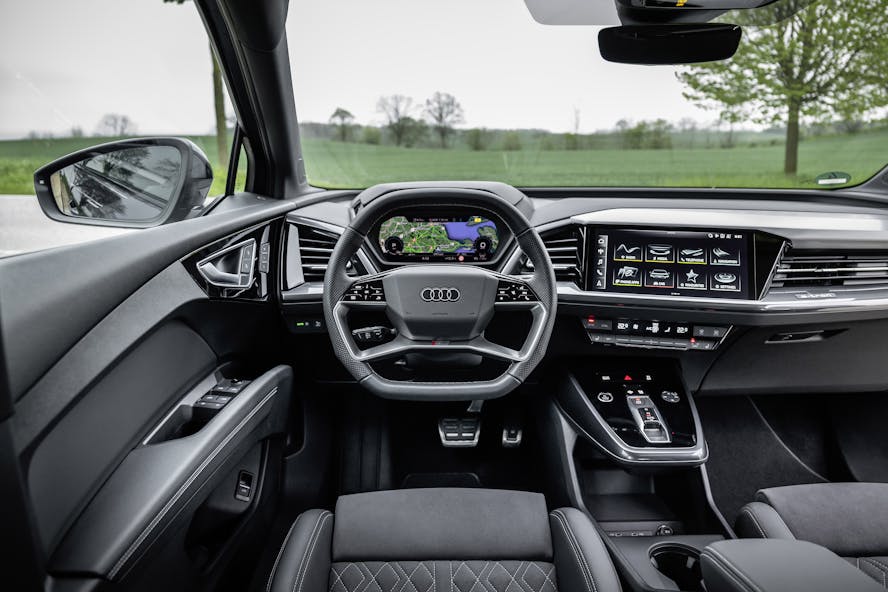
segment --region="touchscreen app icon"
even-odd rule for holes
[[[706,256],[704,248],[684,248],[679,251],[679,263],[688,264],[695,264],[706,265]]]
[[[674,262],[674,249],[672,245],[655,244],[647,245],[646,261],[650,262],[669,263]]]
[[[646,272],[645,283],[645,287],[662,288],[675,288],[674,276],[671,270],[660,268],[654,268]]]
[[[689,289],[707,289],[705,274],[697,271],[693,268],[680,274],[681,280],[679,287]]]
[[[716,265],[731,265],[736,266],[740,265],[740,261],[739,250],[735,247],[729,247],[717,246],[711,249],[711,264]]]
[[[614,284],[624,286],[640,286],[641,284],[639,268],[634,266],[622,266],[614,271]]]
[[[615,248],[614,255],[614,260],[631,261],[641,261],[642,252],[641,251],[641,246],[621,243]]]
[[[720,272],[712,274],[711,289],[722,291],[740,291],[740,281],[737,274],[730,272]]]

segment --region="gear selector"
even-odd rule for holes
[[[647,396],[629,395],[627,401],[631,414],[637,425],[642,436],[650,443],[669,443],[671,440],[669,432],[659,411],[651,399]]]

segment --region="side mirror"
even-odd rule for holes
[[[176,138],[145,138],[119,141],[100,145],[70,154],[38,169],[34,176],[36,194],[41,207],[48,217],[58,221],[81,224],[138,228],[151,227],[183,219],[202,208],[213,179],[212,170],[206,155],[192,141]]]

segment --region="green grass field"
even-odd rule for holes
[[[888,129],[854,135],[814,138],[800,143],[799,174],[794,179],[782,173],[784,150],[783,145],[743,146],[730,149],[710,148],[659,150],[600,150],[558,151],[528,150],[510,152],[495,150],[480,152],[351,144],[309,139],[304,141],[305,160],[309,179],[316,185],[332,188],[355,188],[393,180],[470,179],[498,180],[517,186],[671,186],[706,187],[815,187],[814,178],[824,172],[839,171],[851,174],[851,184],[857,184],[870,177],[888,163]]]
[[[359,188],[382,182],[439,179],[497,180],[519,186],[676,186],[699,187],[815,187],[814,178],[824,172],[839,171],[851,174],[851,184],[857,184],[870,177],[888,162],[888,129],[851,135],[811,138],[800,143],[799,174],[794,178],[783,176],[783,145],[739,146],[731,149],[711,148],[660,150],[542,150],[534,148],[511,152],[496,150],[474,152],[464,149],[403,148],[307,139],[303,141],[308,178],[317,186],[332,188]],[[106,138],[67,138],[63,139],[0,141],[0,193],[33,194],[32,174],[36,168],[67,153],[110,139]],[[215,179],[210,195],[220,195],[224,188],[225,171],[216,155],[213,136],[191,137],[205,150],[214,166]]]

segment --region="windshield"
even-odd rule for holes
[[[393,0],[340,0],[321,2],[291,1],[287,27],[307,176],[313,185],[330,188],[359,188],[382,182],[417,180],[497,180],[519,186],[626,186],[834,188],[858,184],[873,176],[888,162],[888,49],[885,38],[888,22],[883,0],[850,0],[845,2],[784,0],[783,4],[808,5],[788,18],[742,15],[743,37],[738,53],[730,60],[693,66],[641,66],[605,62],[599,54],[597,26],[549,26],[536,23],[522,0],[453,0],[447,3]]]

